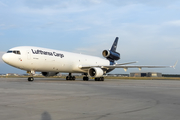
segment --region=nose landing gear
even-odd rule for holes
[[[34,78],[32,77],[28,77],[28,81],[30,82],[34,81]]]
[[[35,71],[33,70],[29,71],[27,71],[28,75],[29,73],[31,77],[28,77],[28,81],[30,82],[34,81],[33,75],[35,74]]]

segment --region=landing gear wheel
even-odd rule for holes
[[[71,76],[72,74],[70,72],[69,74],[66,78],[66,80],[75,80],[77,78],[75,76]]]
[[[83,77],[83,81],[89,81],[89,78],[87,77]]]
[[[74,76],[72,76],[72,80],[75,80],[77,78]]]
[[[101,76],[100,81],[104,81],[104,77],[102,77]]]
[[[34,81],[34,78],[32,77],[28,77],[28,81],[30,82]]]
[[[69,80],[69,76],[68,77],[67,75],[66,80]]]
[[[95,78],[95,81],[104,81],[104,77],[99,77],[101,78]]]

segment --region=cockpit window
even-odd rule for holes
[[[6,53],[10,53],[19,54],[20,55],[21,54],[20,51],[17,50],[11,51],[10,50]]]
[[[9,51],[6,53],[12,53],[14,51]]]
[[[17,51],[17,54],[21,54],[20,51]]]

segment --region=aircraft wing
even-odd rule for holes
[[[140,65],[133,66],[127,65],[114,65],[116,66],[112,65],[113,66],[103,66],[103,68],[111,69],[118,68],[123,68],[126,72],[128,68],[138,68],[140,70],[143,68],[163,68],[172,67],[170,66],[154,66]]]
[[[150,65],[152,66],[146,65],[127,65],[125,64],[137,63],[135,62],[131,62],[127,63],[118,64],[110,65],[106,65],[102,66],[104,65],[98,66],[86,66],[80,65],[79,68],[84,69],[88,69],[93,67],[97,67],[108,70],[108,69],[123,68],[126,72],[128,68],[138,68],[140,70],[143,68],[169,68],[167,67],[171,68],[175,68],[176,64],[177,66],[177,61],[174,66],[158,66]]]
[[[106,65],[102,66],[104,65],[98,66],[84,66],[80,65],[79,68],[84,69],[88,69],[94,67],[105,68],[109,69],[120,68],[161,68],[172,67],[174,66],[147,66],[143,65],[137,66],[139,65],[135,66],[123,65],[107,65],[109,66]]]
[[[130,62],[126,63],[116,64],[114,65],[124,65],[128,64],[137,63],[139,61],[134,61],[136,62]]]

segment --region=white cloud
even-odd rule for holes
[[[101,0],[88,0],[93,3],[98,4],[102,2]]]
[[[50,16],[54,15],[66,13],[74,13],[81,12],[86,10],[85,8],[81,8],[81,9],[77,6],[73,6],[66,9],[56,8],[52,8],[54,7],[50,8],[46,7],[41,9],[32,8],[26,7],[22,6],[24,7],[20,7],[16,9],[18,13],[31,14],[36,15],[40,14],[41,15],[52,15]]]
[[[163,25],[165,25],[178,26],[179,28],[180,24],[180,20],[173,20],[175,21],[164,22]]]
[[[159,1],[155,0],[105,0],[106,2],[119,6],[117,5],[121,6],[133,4],[143,4],[153,6],[169,6],[169,5],[174,3],[178,1],[179,0],[157,0]]]
[[[0,6],[8,7],[9,6],[4,3],[0,1]]]
[[[52,8],[50,7],[57,8],[66,8],[71,7],[75,5],[89,6],[98,4],[102,3],[102,0],[32,0],[28,1],[30,0],[25,0],[25,2],[24,2],[26,6],[28,6],[30,8],[34,8],[41,9],[46,7],[47,8]]]
[[[25,0],[24,4],[21,3],[21,5],[15,8],[17,9],[19,13],[26,13],[35,14],[50,15],[64,13],[73,13],[85,11],[91,6],[102,3],[101,2],[101,0],[85,0],[87,1],[81,0],[60,0],[62,1],[56,0],[34,0],[28,1],[30,0]]]
[[[77,27],[70,28],[70,29],[66,31],[78,31],[87,30],[91,28],[92,27],[87,27],[83,26],[85,27],[81,26],[77,26]]]
[[[0,32],[0,36],[4,35],[4,34]]]
[[[13,25],[10,25],[0,24],[0,29],[10,29],[17,28],[17,26],[12,24]]]
[[[85,54],[91,54],[97,52],[97,49],[83,48],[77,48],[75,51],[75,52]],[[91,45],[91,47],[92,47],[92,46]],[[93,48],[94,48],[94,47],[93,46]]]

